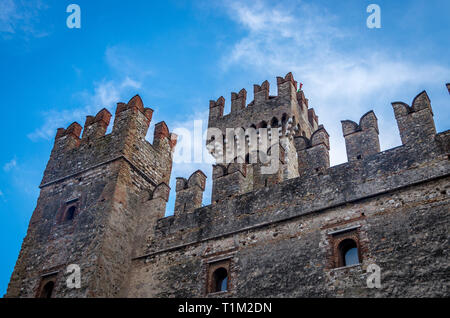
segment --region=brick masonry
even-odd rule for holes
[[[342,124],[349,162],[333,167],[329,166],[329,137],[291,74],[277,78],[278,96],[269,96],[268,81],[254,87],[254,100],[246,105],[247,92],[232,93],[232,109],[230,114],[223,116],[224,98],[210,102],[209,128],[279,127],[281,139],[280,171],[268,176],[260,174],[261,163],[235,162],[225,165],[214,165],[212,205],[201,207],[206,176],[199,170],[188,179],[177,178],[175,214],[164,218],[168,198],[173,149],[177,139],[163,122],[156,125],[153,145],[144,140],[154,111],[145,107],[139,96],[117,106],[112,133],[104,135],[112,116],[106,109],[93,116],[88,116],[84,128],[75,123],[57,132],[54,146],[41,185],[41,192],[5,297],[36,297],[42,294],[44,285],[51,281],[55,284],[51,297],[450,297],[448,245],[450,173],[450,131],[436,133],[430,99],[425,92],[419,93],[410,106],[401,102],[392,103],[403,145],[380,153],[377,119],[372,111],[365,114],[358,123],[346,120]],[[345,238],[357,241],[360,264],[341,268],[337,248]],[[65,269],[70,264],[81,265],[82,289],[68,289],[65,284]],[[381,288],[369,289],[366,284],[367,266],[377,264],[381,269]],[[214,292],[214,270],[221,267],[228,272],[227,291]],[[70,219],[70,211],[76,211]]]

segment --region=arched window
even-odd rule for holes
[[[359,253],[357,244],[354,240],[350,239],[345,239],[340,243],[338,248],[340,253],[339,258],[340,259],[339,264],[341,266],[347,266],[356,265],[360,263],[359,258]]]
[[[64,221],[70,221],[74,219],[76,211],[76,206],[71,206],[71,208],[70,206],[66,212],[65,216]]]
[[[53,291],[55,284],[53,281],[49,281],[49,282],[45,284],[41,291],[40,296],[40,298],[51,298],[52,296]]]
[[[267,122],[266,121],[262,121],[260,125],[260,128],[267,128]]]
[[[215,271],[213,275],[213,292],[217,292],[226,291],[228,290],[228,273],[226,269],[222,267],[221,267],[216,270]]]

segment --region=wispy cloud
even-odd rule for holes
[[[144,90],[143,84],[147,77],[153,74],[151,66],[146,62],[142,60],[140,56],[134,55],[133,50],[123,46],[112,46],[105,49],[105,62],[111,71],[110,79],[105,79],[93,83],[93,92],[85,91],[75,93],[74,96],[82,102],[83,106],[71,109],[60,110],[52,109],[43,113],[44,124],[27,136],[34,141],[43,139],[48,140],[54,137],[57,128],[66,126],[76,120],[83,124],[86,115],[93,115],[102,108],[104,107],[114,113],[116,103],[120,101],[128,101],[129,95]],[[73,65],[74,72],[79,76],[82,71]]]
[[[289,2],[289,6],[266,1],[256,1],[246,2],[230,1],[224,6],[230,17],[248,32],[243,38],[233,44],[229,52],[222,57],[222,66],[225,71],[235,67],[246,70],[246,77],[250,73],[271,77],[292,71],[298,80],[305,84],[304,89],[311,105],[315,107],[320,119],[331,135],[331,160],[333,165],[346,161],[345,148],[339,121],[345,119],[358,120],[363,113],[377,105],[386,105],[385,112],[377,112],[381,130],[385,133],[381,141],[384,148],[389,148],[399,143],[398,132],[396,134],[391,110],[387,103],[390,97],[409,85],[424,87],[429,84],[442,85],[450,72],[448,68],[438,64],[413,61],[389,48],[368,49],[363,47],[354,49],[354,39],[359,36],[355,31],[340,27],[338,18],[322,8],[302,2]]]
[[[111,46],[106,49],[105,56],[106,61],[112,70],[116,71],[118,74],[135,78],[142,80],[148,76],[153,74],[151,62],[147,59],[145,59],[146,54],[142,54],[143,49],[136,50],[129,47],[117,45],[115,46]]]
[[[5,39],[9,39],[19,34],[28,36],[29,35],[36,37],[42,37],[48,35],[47,31],[45,31],[38,26],[40,13],[48,7],[40,0],[2,0],[0,3],[0,35]]]
[[[175,190],[177,176],[186,178],[199,169],[207,175],[206,187],[203,200],[204,204],[209,204],[211,199],[212,175],[211,176],[213,159],[206,148],[206,138],[205,134],[208,124],[208,118],[209,110],[196,112],[186,116],[185,120],[179,121],[170,120],[166,121],[171,131],[178,135],[178,140],[174,155],[174,161],[172,171],[172,176],[170,184],[171,191],[167,208],[167,215],[171,215],[173,212],[176,193]]]
[[[13,158],[13,159],[5,164],[4,163],[3,169],[5,172],[9,172],[10,171],[17,166],[17,162],[16,158]]]
[[[28,135],[28,137],[33,141],[37,141],[41,139],[48,140],[54,137],[57,128],[64,127],[74,121],[78,121],[82,126],[86,115],[93,115],[102,108],[104,107],[108,109],[113,113],[114,104],[126,97],[125,94],[131,90],[136,91],[141,87],[141,83],[126,76],[123,80],[119,81],[110,80],[108,81],[104,80],[96,83],[94,83],[94,93],[82,92],[78,93],[79,97],[84,103],[85,105],[79,108],[63,110],[50,110],[43,113],[44,121],[43,125]]]

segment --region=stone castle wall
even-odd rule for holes
[[[223,116],[224,98],[210,102],[209,127],[220,128],[279,127],[281,143],[280,170],[272,175],[262,175],[260,163],[238,162],[213,166],[213,204],[201,207],[206,178],[204,172],[196,171],[188,179],[178,178],[174,216],[164,217],[170,190],[169,183],[176,137],[163,122],[156,125],[153,145],[144,140],[154,111],[145,107],[139,96],[117,106],[112,133],[105,134],[112,115],[104,109],[95,116],[88,116],[84,128],[75,123],[57,132],[55,144],[41,184],[41,193],[8,288],[7,297],[38,297],[47,283],[54,282],[53,297],[310,297],[371,296],[398,297],[449,296],[448,243],[450,172],[450,131],[436,133],[430,99],[425,92],[419,93],[410,106],[401,102],[392,103],[402,142],[401,146],[380,152],[377,118],[371,110],[357,123],[346,120],[341,123],[349,162],[333,167],[329,165],[329,137],[291,74],[277,78],[278,96],[270,96],[268,82],[254,86],[254,100],[246,106],[246,90],[232,94],[231,114]],[[346,239],[357,243],[359,264],[343,267],[338,248]],[[77,263],[82,271],[82,289],[69,289],[65,286],[66,266]],[[382,288],[369,289],[366,284],[367,266],[375,264],[381,268]],[[212,292],[213,273],[218,268],[226,269],[228,280],[227,291]]]

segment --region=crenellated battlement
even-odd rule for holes
[[[176,135],[169,132],[166,124],[162,122],[155,125],[154,138],[153,144],[148,143],[145,139],[153,114],[153,110],[144,106],[141,98],[137,95],[127,103],[117,103],[114,121],[111,134],[106,134],[112,115],[108,110],[103,109],[94,116],[87,116],[84,128],[76,122],[71,124],[67,129],[58,128],[51,157],[47,166],[41,186],[44,186],[50,182],[84,171],[90,168],[122,158],[126,159],[151,180],[156,183],[163,181],[169,183],[172,153],[176,144]],[[156,162],[157,168],[145,162]]]
[[[330,168],[330,161],[329,152],[330,148],[329,139],[329,134],[321,124],[316,131],[312,134],[311,139],[303,136],[298,136],[294,138],[295,147],[297,152],[299,175],[323,172],[322,171]]]
[[[87,116],[83,130],[82,140],[89,142],[90,140],[99,138],[105,135],[107,129],[109,125],[112,115],[107,109],[103,108],[102,110],[98,112],[96,116]]]
[[[308,102],[302,90],[297,90],[298,85],[291,72],[284,77],[277,77],[277,84],[278,92],[277,96],[270,96],[270,84],[267,80],[260,84],[253,85],[254,99],[246,106],[247,92],[245,89],[241,89],[239,93],[231,92],[231,113],[224,115],[225,102],[225,98],[222,96],[216,100],[210,100],[209,120],[208,127],[218,128],[224,131],[227,128],[236,128],[241,127],[245,129],[251,127],[282,127],[286,122],[287,118],[294,118],[292,125],[298,128],[300,132],[309,137],[318,127],[318,118],[315,114],[314,110],[309,110]]]
[[[347,155],[348,161],[358,160],[374,154],[380,152],[379,133],[376,114],[371,110],[362,116],[358,124],[350,120],[341,121],[344,138],[345,138]]]
[[[409,144],[411,145],[416,144],[421,144],[425,143],[436,134],[435,124],[433,118],[433,113],[430,100],[425,90],[418,95],[414,99],[411,106],[403,102],[394,102],[392,104],[400,133],[401,140],[404,145]]]
[[[178,215],[182,213],[186,213],[191,212],[198,208],[202,206],[203,193],[205,189],[206,180],[206,176],[201,170],[197,170],[187,179],[179,177],[177,178],[176,187],[176,195],[174,215]]]

